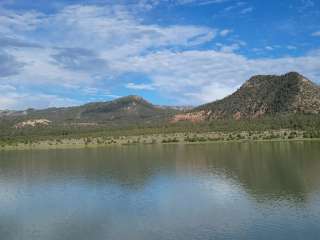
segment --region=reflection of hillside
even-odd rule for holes
[[[184,172],[188,169],[193,171],[198,170],[210,174],[223,173],[228,176],[239,181],[250,193],[254,194],[258,197],[262,197],[266,195],[278,197],[287,197],[304,198],[308,192],[318,188],[320,181],[319,170],[320,172],[320,163],[319,159],[320,153],[320,142],[274,142],[272,143],[247,143],[192,145],[187,146],[181,151],[177,151],[177,169],[181,168]]]
[[[175,161],[167,159],[167,155],[174,157],[174,148],[173,153],[164,151],[160,146],[128,146],[124,147],[118,147],[66,150],[34,151],[1,152],[1,156],[0,167],[1,171],[0,178],[10,179],[27,183],[36,183],[48,180],[65,182],[77,180],[80,181],[96,181],[99,185],[107,182],[117,184],[124,186],[134,186],[136,187],[143,186],[148,179],[160,171],[170,172]]]
[[[81,181],[94,182],[98,184],[113,183],[125,187],[140,188],[157,175],[206,175],[223,174],[239,182],[246,190],[259,198],[264,196],[287,197],[293,197],[297,199],[305,198],[307,193],[317,188],[320,182],[319,172],[320,168],[320,142],[276,142],[272,143],[236,143],[218,144],[143,146],[133,146],[87,149],[69,150],[2,152],[0,164],[0,179],[10,181],[20,181],[27,184],[33,184],[58,181],[65,183],[69,181]]]

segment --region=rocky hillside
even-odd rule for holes
[[[33,125],[38,126],[45,122],[45,125],[67,125],[94,126],[98,124],[103,124],[113,126],[124,126],[134,124],[151,124],[164,123],[171,119],[171,122],[190,121],[195,123],[213,119],[224,119],[228,118],[239,119],[252,119],[264,116],[269,116],[291,114],[320,114],[320,88],[315,84],[303,76],[295,72],[291,72],[281,76],[271,75],[258,75],[253,77],[247,81],[234,93],[221,100],[199,106],[193,109],[172,107],[157,106],[150,103],[138,96],[130,96],[117,99],[112,101],[91,103],[80,106],[61,108],[52,108],[41,110],[29,109],[25,111],[0,111],[0,126],[16,126],[16,128]]]
[[[163,120],[177,112],[176,110],[153,105],[149,102],[138,96],[130,96],[126,97],[120,98],[113,101],[101,103],[91,103],[83,106],[79,115],[80,119],[90,121],[102,122],[107,121],[119,121],[131,123],[139,122],[152,121],[156,121]]]
[[[155,123],[163,121],[171,117],[180,111],[174,109],[163,107],[153,105],[142,98],[138,96],[129,96],[121,98],[112,101],[104,102],[89,103],[81,106],[61,108],[52,108],[40,110],[29,109],[25,111],[17,111],[15,112],[3,111],[0,118],[11,121],[15,124],[17,124],[31,120],[45,119],[52,124],[71,124],[88,125],[97,123],[101,123],[113,125],[125,125],[139,123],[146,123],[150,122]]]
[[[247,81],[233,94],[223,99],[197,107],[189,113],[188,119],[183,119],[183,115],[179,114],[172,121],[179,121],[179,119],[194,121],[196,120],[201,121],[204,119],[215,119],[232,118],[236,119],[247,118],[256,118],[267,115],[292,114],[300,113],[303,114],[316,114],[320,113],[320,87],[298,73],[294,72],[291,72],[281,76],[271,75],[258,75],[251,78]]]

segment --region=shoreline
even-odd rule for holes
[[[97,137],[75,138],[70,138],[51,140],[41,140],[29,143],[25,143],[19,142],[0,146],[0,151],[31,150],[71,149],[92,148],[102,147],[115,146],[143,145],[178,144],[191,145],[189,144],[223,143],[247,143],[270,142],[282,142],[305,141],[320,141],[320,138],[310,138],[304,137],[304,131],[280,130],[275,131],[268,131],[251,133],[249,132],[241,132],[225,133],[219,132],[197,133],[185,133],[163,134],[155,134],[131,136],[109,137]]]

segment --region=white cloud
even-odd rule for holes
[[[4,94],[8,92],[16,91],[16,87],[15,87],[11,85],[5,84],[7,85],[0,85],[0,94]]]
[[[66,7],[52,16],[33,12],[18,15],[11,12],[5,12],[0,17],[0,33],[6,36],[16,37],[43,45],[37,48],[15,47],[6,47],[5,52],[13,62],[24,64],[0,79],[8,92],[0,96],[0,108],[9,108],[40,107],[76,104],[80,102],[63,96],[76,92],[82,95],[92,97],[96,92],[99,96],[103,91],[106,96],[115,97],[110,86],[118,84],[129,89],[157,91],[165,97],[173,100],[173,104],[179,103],[186,104],[197,104],[221,98],[235,90],[238,86],[254,74],[281,74],[288,71],[298,71],[310,78],[316,80],[320,80],[320,55],[315,51],[303,57],[262,58],[251,59],[235,52],[246,43],[236,41],[219,45],[219,50],[193,50],[199,45],[214,41],[216,35],[226,36],[232,32],[228,29],[215,29],[201,26],[185,25],[178,25],[162,26],[155,24],[147,24],[141,21],[124,6],[115,5],[106,7],[100,6],[75,5]],[[67,94],[58,96],[39,92],[34,94],[26,92],[20,92],[7,86],[15,88],[22,87],[29,88],[62,88]],[[121,76],[132,72],[144,75],[151,81],[142,83],[133,79],[127,84],[121,82]]]
[[[49,107],[75,106],[81,104],[82,102],[72,99],[66,97],[62,97],[54,95],[44,94],[38,94],[24,93],[16,91],[10,91],[1,94],[0,99],[0,109],[8,109],[23,110],[30,107],[41,109]]]
[[[7,53],[8,52],[1,51],[1,48],[0,50],[0,78],[3,78],[11,76],[17,74],[23,68],[25,64],[24,64],[13,57],[12,55]]]
[[[224,37],[230,34],[232,31],[231,29],[225,29],[221,31],[220,32],[219,34],[223,37]]]
[[[61,35],[60,43],[69,46],[78,47],[82,47],[86,46],[105,51],[110,57],[110,49],[117,48],[117,55],[121,52],[121,56],[126,55],[138,54],[149,48],[173,46],[190,46],[204,43],[212,40],[216,34],[216,30],[206,27],[187,25],[173,25],[165,27],[151,24],[147,25],[142,23],[129,12],[126,8],[118,6],[111,7],[79,6],[76,5],[67,7],[48,21],[48,28],[52,30],[57,35]]]
[[[43,15],[40,13],[31,11],[31,12],[20,13],[16,13],[11,11],[7,11],[2,8],[0,8],[0,32],[4,34],[8,34],[14,36],[17,31],[22,32],[26,32],[34,30],[40,24],[42,20],[41,19]]]
[[[128,83],[127,85],[126,83],[126,88],[138,90],[153,90],[155,89],[153,85],[151,84],[142,84]]]
[[[202,5],[206,5],[222,3],[230,1],[231,0],[176,0],[176,2],[178,5],[193,4]]]
[[[239,49],[240,49],[240,44],[236,43],[229,45],[222,45],[220,49],[221,52],[233,52]]]
[[[230,87],[223,84],[217,83],[212,83],[212,84],[200,89],[200,91],[198,92],[193,92],[183,94],[187,97],[191,97],[194,101],[195,102],[207,103],[212,101],[221,99],[233,93],[238,87]],[[185,103],[191,103],[187,101],[186,101]],[[183,99],[181,102],[183,103]]]
[[[248,7],[243,9],[240,11],[240,14],[246,14],[251,12],[255,9],[252,7]]]
[[[303,57],[288,57],[268,59],[264,58],[260,59],[249,59],[239,54],[231,52],[220,52],[219,51],[187,51],[175,53],[169,51],[165,51],[138,57],[134,57],[118,65],[119,70],[126,71],[141,72],[146,74],[152,79],[152,83],[164,92],[166,96],[184,103],[192,104],[196,104],[218,99],[230,93],[246,80],[253,75],[260,74],[281,74],[291,71],[298,71],[315,81],[320,79],[320,54],[314,54]],[[190,96],[195,96],[195,98],[190,98]]]
[[[70,82],[71,75],[74,74],[73,78],[76,83],[80,79],[90,79],[90,71],[87,74],[71,71],[73,69],[62,69],[65,65],[67,61],[74,66],[79,64],[79,60],[90,65],[89,60],[103,59],[107,62],[132,56],[143,54],[149,49],[179,46],[184,47],[199,45],[214,40],[217,30],[206,27],[187,25],[173,25],[165,27],[154,25],[148,25],[140,23],[125,7],[121,6],[100,7],[94,6],[74,5],[76,6],[68,6],[56,14],[46,16],[36,13],[23,14],[29,17],[14,17],[15,25],[20,26],[31,25],[30,31],[33,29],[45,31],[41,34],[37,33],[35,39],[48,47],[32,50],[21,48],[10,50],[13,55],[19,60],[28,63],[23,78],[30,81],[39,78],[30,76],[26,78],[26,72],[31,74],[44,75],[51,74],[61,81],[66,82]],[[93,53],[88,60],[87,54],[84,58],[70,59],[75,56],[74,51],[64,51],[63,55],[57,47],[64,49],[83,49],[82,52],[89,48]],[[15,29],[15,34],[24,36],[24,31],[19,27]],[[2,26],[9,28],[12,24],[4,20]],[[63,56],[58,59],[63,63],[56,65],[52,63],[57,62],[58,55]],[[8,16],[4,16],[5,19],[9,18],[14,13],[8,13]],[[99,52],[101,56],[93,56],[94,52]],[[43,77],[43,81],[51,76]],[[109,70],[106,65],[104,70]]]
[[[305,12],[305,11],[310,9],[314,7],[315,5],[315,4],[313,0],[300,0],[299,7],[298,5],[298,10],[300,13]]]
[[[287,48],[287,49],[292,50],[296,50],[297,48],[297,47],[292,45],[288,45]]]
[[[10,51],[11,55],[15,57],[16,60],[25,64],[22,69],[18,73],[7,78],[7,81],[13,84],[24,85],[40,85],[51,84],[63,87],[69,87],[83,85],[83,84],[88,85],[92,84],[93,80],[91,77],[90,72],[76,71],[70,70],[62,67],[53,63],[54,61],[52,55],[56,53],[56,50],[49,48],[45,49],[14,49]]]
[[[238,2],[237,2],[232,5],[225,8],[224,7],[224,12],[229,12],[229,11],[237,9],[247,4],[246,2],[240,1]]]
[[[311,36],[320,37],[320,31],[315,31],[317,32],[313,32],[312,34],[313,35]]]
[[[159,4],[161,0],[139,0],[137,4],[137,6],[138,8],[143,10],[147,10],[147,11],[152,9],[156,7],[158,4],[159,6]]]
[[[16,13],[11,11],[3,11],[0,20],[0,33],[13,39],[25,39],[42,47],[28,48],[16,45],[13,49],[9,45],[6,49],[6,54],[14,65],[9,63],[5,57],[6,64],[1,66],[16,66],[16,68],[7,68],[2,82],[28,88],[50,86],[54,88],[77,89],[81,87],[91,89],[101,85],[108,86],[103,81],[113,81],[126,70],[118,71],[117,65],[122,62],[128,61],[129,58],[143,55],[151,51],[157,51],[164,48],[187,47],[192,47],[212,41],[218,33],[216,29],[201,26],[183,25],[160,26],[155,24],[144,24],[129,11],[125,6],[117,5],[104,6],[84,5],[71,5],[52,15],[47,15],[35,12]],[[135,89],[144,87],[151,89],[151,86],[136,85],[127,85]],[[104,90],[110,93],[110,88]],[[150,4],[149,2],[140,4]]]

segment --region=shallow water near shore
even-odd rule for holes
[[[131,239],[175,239],[179,240],[212,239],[320,239],[320,142],[297,141],[292,142],[221,143],[188,145],[183,144],[114,146],[102,148],[14,151],[0,152],[0,233],[1,239],[25,240],[104,239]]]

